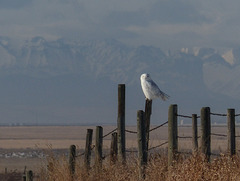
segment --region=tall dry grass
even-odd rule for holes
[[[240,180],[240,157],[238,156],[230,157],[225,155],[212,159],[210,163],[206,162],[203,156],[199,155],[186,158],[180,156],[178,162],[176,162],[172,168],[168,168],[167,163],[167,159],[166,155],[159,155],[157,154],[151,157],[146,168],[146,176],[145,180],[150,181],[176,181],[217,181]],[[102,169],[98,172],[94,167],[88,171],[85,170],[81,160],[78,159],[76,165],[76,171],[74,176],[74,180],[79,181],[123,181],[128,180],[135,181],[139,180],[139,172],[137,163],[136,158],[132,158],[127,159],[127,163],[123,165],[118,164],[112,165],[106,160],[103,165]],[[48,181],[73,181],[69,171],[68,166],[68,161],[66,157],[62,156],[63,157],[50,156],[48,159],[48,169],[43,169],[41,172],[40,180]]]

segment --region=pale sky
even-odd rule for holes
[[[199,1],[185,0],[120,0],[59,0],[0,0],[0,21],[1,27],[0,32],[0,36],[7,36],[11,38],[23,40],[29,39],[35,36],[42,36],[47,39],[56,39],[61,38],[79,40],[94,39],[113,38],[132,45],[144,44],[167,48],[176,47],[194,47],[198,46],[211,47],[232,47],[240,45],[240,13],[239,9],[240,5],[240,0],[231,0],[227,1],[223,0],[203,0]]]

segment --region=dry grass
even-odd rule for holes
[[[231,157],[224,155],[210,161],[210,163],[206,162],[203,156],[193,156],[186,158],[181,157],[174,165],[174,166],[168,169],[166,156],[156,154],[150,159],[147,167],[145,172],[146,177],[145,180],[154,181],[159,181],[163,180],[170,181],[176,180],[182,181],[186,180],[187,181],[213,181],[240,180],[240,157],[238,156]],[[80,160],[77,161],[75,174],[74,176],[75,180],[82,181],[80,180],[89,181],[101,180],[108,181],[123,181],[128,180],[135,181],[139,180],[139,171],[136,159],[130,157],[125,165],[118,164],[112,165],[107,161],[104,162],[102,169],[98,172],[93,166],[91,170],[87,171],[84,169],[83,165],[80,164]],[[49,169],[42,169],[39,180],[64,181],[73,181],[69,171],[68,166],[68,162],[67,158],[63,156],[59,158],[53,155],[48,158],[48,165],[50,165]]]

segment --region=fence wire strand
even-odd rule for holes
[[[124,131],[132,134],[137,134],[137,131],[127,130],[127,129]]]
[[[155,149],[164,145],[168,143],[168,141],[165,142],[159,145],[149,148],[148,151],[153,150],[151,149]]]
[[[84,152],[79,154],[75,157],[80,157],[84,155],[86,153]]]
[[[106,137],[117,130],[117,128],[115,128],[115,129],[104,135],[102,138],[105,138]]]
[[[193,117],[191,116],[183,115],[177,114],[178,117],[191,118]]]
[[[224,134],[212,133],[211,134],[211,135],[223,137],[227,137],[228,136]]]
[[[167,120],[166,122],[162,124],[151,129],[148,131],[150,132],[159,128],[163,126],[169,122]]]
[[[210,114],[212,115],[219,116],[223,116],[224,117],[228,115],[226,114],[214,113],[211,112]]]
[[[192,139],[192,136],[178,136],[178,138],[188,139]]]

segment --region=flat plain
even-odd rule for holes
[[[46,166],[46,157],[49,153],[64,154],[68,153],[69,146],[73,144],[76,145],[78,153],[83,153],[85,146],[85,142],[87,129],[91,129],[95,130],[95,126],[19,126],[17,127],[0,127],[0,172],[4,172],[6,168],[13,171],[16,170],[22,172],[24,171],[25,167],[34,171],[39,171],[41,168]],[[168,126],[164,126],[155,130],[150,133],[150,141],[149,148],[154,147],[167,141],[168,135]],[[222,137],[211,135],[211,146],[212,152],[218,153],[221,152],[226,152],[227,146],[227,138],[223,136]],[[137,135],[126,131],[126,150],[136,150],[137,146]],[[192,140],[188,138],[184,139],[179,139],[179,151],[191,151],[192,144]],[[192,128],[189,126],[183,126],[178,128],[179,136],[184,136],[188,137],[192,135]],[[227,126],[212,126],[212,133],[227,134]],[[105,150],[109,150],[111,139],[111,134],[103,139],[103,147]],[[103,126],[103,136],[116,128],[115,126]],[[134,132],[136,131],[136,126],[129,126],[125,129]],[[95,144],[95,135],[93,130],[93,144]],[[237,126],[236,131],[236,135],[239,135],[239,129]],[[167,148],[167,143],[161,147],[162,148]],[[239,142],[237,138],[237,150],[238,148]],[[201,131],[199,128],[198,132],[199,136]],[[159,149],[153,149],[156,153]],[[200,144],[200,138],[199,140],[199,146]]]

